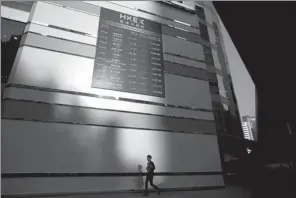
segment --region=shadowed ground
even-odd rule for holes
[[[226,189],[218,190],[195,191],[179,192],[165,192],[163,193],[159,196],[155,193],[151,193],[150,192],[149,197],[162,197],[181,198],[249,198],[251,194],[249,190],[243,189],[239,187],[227,187]],[[82,195],[54,196],[51,198],[138,198],[142,197],[142,193],[119,193],[115,194],[100,194]],[[47,197],[50,198],[52,197]]]

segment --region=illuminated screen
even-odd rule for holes
[[[161,97],[165,96],[164,82],[162,41],[160,24],[149,20],[110,10],[102,8],[100,18],[94,69],[92,83],[92,87],[140,94]]]

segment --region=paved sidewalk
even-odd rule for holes
[[[227,187],[226,189],[216,190],[195,191],[179,192],[165,192],[159,195],[159,196],[155,193],[150,193],[148,197],[156,197],[163,198],[161,197],[178,198],[250,198],[250,192],[239,187]],[[141,193],[124,193],[120,194],[101,194],[81,195],[77,195],[59,196],[51,197],[54,198],[141,198],[143,197]]]

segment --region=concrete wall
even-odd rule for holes
[[[31,11],[23,38],[8,82],[10,86],[5,89],[2,116],[2,173],[138,173],[137,165],[146,166],[146,154],[151,154],[156,165],[156,172],[164,174],[156,177],[155,183],[164,188],[219,186],[224,185],[222,175],[216,172],[221,172],[221,168],[212,103],[213,97],[210,92],[209,83],[203,70],[205,66],[202,46],[204,42],[200,39],[197,16],[157,2],[98,2],[58,1],[54,2],[36,2]],[[94,63],[94,55],[101,7],[107,8],[156,21],[167,27],[175,30],[173,34],[163,32],[163,38],[165,69],[165,98],[91,88],[91,82]],[[138,176],[106,176],[104,177],[69,177],[7,178],[2,180],[2,194],[82,192],[87,191],[126,190],[142,188]],[[173,176],[164,173],[184,173],[188,174]],[[176,38],[179,34],[187,39]],[[192,24],[192,26],[184,25],[184,23]]]
[[[209,135],[201,135],[163,132],[155,130],[147,131],[144,129],[135,129],[119,128],[113,125],[113,129],[106,126],[96,126],[74,125],[62,123],[40,123],[32,121],[20,121],[8,120],[4,119],[2,123],[3,127],[9,131],[2,136],[4,140],[3,145],[6,151],[2,157],[2,172],[7,173],[11,172],[26,173],[63,173],[71,172],[75,173],[86,172],[110,173],[135,172],[138,164],[145,166],[146,163],[145,154],[149,153],[152,155],[157,167],[157,172],[189,172],[212,171],[221,171],[219,164],[218,153],[217,149],[213,147],[217,142],[216,137]],[[116,124],[117,119],[110,119],[109,123]],[[194,149],[195,153],[190,156],[190,163],[185,163],[189,161],[188,156]],[[180,145],[178,149],[169,147],[175,144]],[[22,157],[17,155],[16,151],[22,151]],[[203,160],[205,155],[213,157]]]
[[[1,4],[1,17],[2,17],[13,20],[23,22],[27,22],[29,17],[29,13],[25,11],[12,8],[6,6],[2,6]]]

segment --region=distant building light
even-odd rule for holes
[[[249,149],[247,149],[248,154],[252,153],[251,152],[251,150]]]

